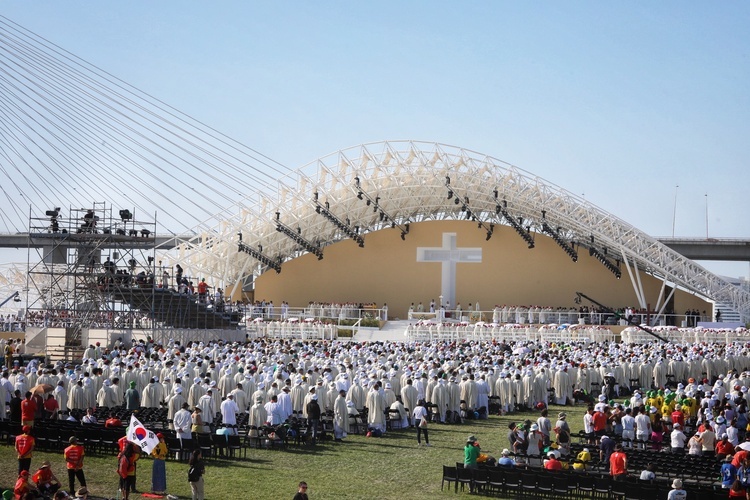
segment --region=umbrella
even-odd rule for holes
[[[30,392],[34,394],[43,394],[52,392],[55,388],[51,385],[47,384],[39,384],[32,388]]]

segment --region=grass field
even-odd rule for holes
[[[369,438],[351,434],[343,444],[329,442],[316,446],[290,447],[285,450],[248,449],[247,460],[206,460],[205,489],[207,499],[292,499],[299,481],[304,480],[309,484],[308,495],[312,499],[431,499],[441,495],[451,498],[469,497],[468,493],[456,495],[451,491],[440,492],[442,465],[451,465],[463,460],[463,447],[468,434],[476,435],[484,451],[497,457],[507,445],[507,424],[512,421],[535,420],[539,415],[535,412],[501,416],[491,416],[488,420],[472,421],[462,425],[445,425],[431,424],[429,430],[432,447],[417,447],[414,429],[389,431],[383,438]],[[95,497],[115,498],[118,479],[115,456],[87,456],[84,468],[89,489]],[[186,464],[167,461],[167,481],[169,493],[184,498],[190,498]],[[15,451],[11,446],[0,445],[0,484],[4,489],[12,486],[15,481],[17,467]],[[51,461],[53,470],[65,487],[67,480],[62,453],[35,452],[32,462],[32,473],[45,458]],[[150,491],[151,461],[145,458],[138,462],[138,491]],[[581,429],[584,406],[565,408],[573,434]],[[554,417],[564,408],[551,406],[549,416]],[[140,495],[130,495],[135,500]]]

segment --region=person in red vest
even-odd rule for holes
[[[53,496],[55,492],[59,490],[61,486],[51,469],[50,461],[44,461],[41,466],[32,476],[32,480],[36,485],[39,490],[45,497],[49,497]]]
[[[31,434],[31,427],[25,424],[22,428],[22,434],[18,435],[15,440],[15,446],[18,456],[18,471],[19,475],[23,471],[29,471],[33,452],[36,443],[34,438]]]
[[[37,411],[37,407],[36,403],[32,398],[32,394],[29,390],[25,394],[25,399],[21,403],[21,421],[22,425],[34,426],[35,415]]]
[[[619,442],[615,447],[615,452],[610,455],[610,474],[614,480],[619,481],[625,479],[627,475],[627,457],[623,450],[622,446]]]
[[[53,394],[49,394],[46,401],[44,403],[44,408],[45,414],[47,419],[57,419],[58,417],[59,405]]]
[[[83,469],[84,454],[84,447],[80,444],[75,436],[71,436],[69,440],[70,445],[64,451],[64,457],[66,461],[69,483],[69,491],[75,491],[75,479],[77,477],[82,487],[87,486]]]
[[[25,470],[20,472],[16,483],[15,484],[13,492],[16,500],[20,500],[30,493],[39,493],[32,486],[29,482],[29,471]]]
[[[109,417],[105,422],[105,428],[113,428],[117,429],[122,427],[122,421],[118,418],[117,418],[115,413],[114,412],[110,412]]]
[[[125,448],[126,446],[129,442],[127,436],[127,435],[124,436],[117,440],[119,451],[122,452]]]

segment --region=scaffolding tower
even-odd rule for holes
[[[123,290],[139,289],[148,290],[153,294],[156,276],[162,277],[162,272],[157,273],[155,250],[156,222],[135,219],[134,211],[125,208],[114,215],[112,207],[105,202],[94,202],[89,208],[69,208],[66,214],[58,207],[45,212],[44,217],[30,214],[29,232],[28,271],[27,324],[65,329],[65,338],[47,344],[63,344],[66,350],[82,349],[82,330],[92,328],[147,328],[151,326],[148,311],[133,308],[129,302],[122,299]]]

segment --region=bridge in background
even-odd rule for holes
[[[14,248],[18,249],[35,248],[40,248],[46,245],[49,245],[49,241],[41,238],[30,238],[28,233],[17,233],[15,234],[0,234],[0,248]],[[138,247],[155,247],[161,249],[168,250],[173,248],[179,244],[187,241],[196,236],[192,234],[185,234],[183,235],[171,235],[151,237],[146,239],[140,239],[138,243]],[[118,247],[124,243],[117,243]],[[102,246],[107,247],[106,242]]]
[[[723,261],[735,261],[750,262],[750,239],[728,238],[680,238],[658,237],[656,239],[673,250],[692,260]],[[0,248],[13,248],[22,249],[31,247],[35,248],[43,246],[41,240],[34,238],[30,240],[28,233],[19,233],[15,234],[0,234]],[[173,248],[180,243],[187,241],[196,235],[186,234],[180,235],[157,236],[148,240],[152,245],[160,249],[168,250]]]

